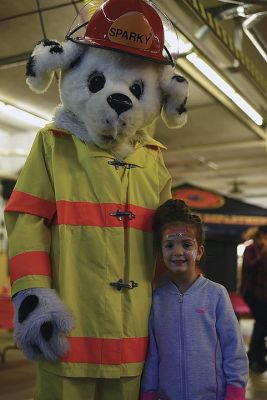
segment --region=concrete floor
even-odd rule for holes
[[[36,370],[36,364],[27,360],[26,359],[20,350],[15,350],[11,349],[6,352],[6,360],[4,364],[0,359],[0,400],[32,400],[33,398],[35,380]],[[13,345],[12,333],[0,329],[0,351],[2,351],[3,347],[9,345]]]
[[[8,350],[6,354],[6,361],[4,364],[0,362],[0,400],[32,400],[33,398],[35,377],[36,373],[36,363],[26,360],[20,350]],[[247,400],[267,400],[267,371],[263,374],[258,374],[251,372],[247,389]],[[249,343],[250,336],[253,324],[253,320],[245,319],[240,321],[241,330],[246,344]],[[0,330],[0,351],[8,344],[13,345],[12,335],[10,332]]]

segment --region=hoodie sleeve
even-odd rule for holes
[[[216,328],[218,333],[223,359],[223,368],[226,379],[226,390],[224,400],[245,400],[245,389],[248,378],[248,361],[243,340],[235,313],[234,313],[229,296],[225,288],[222,288],[217,306],[217,315]]]
[[[44,287],[49,288],[51,285],[51,270],[49,253],[50,249],[51,237],[50,226],[56,212],[56,207],[53,188],[46,158],[46,152],[44,144],[42,130],[37,135],[32,148],[5,209],[5,220],[9,242],[9,269],[13,295],[22,290],[34,287]]]

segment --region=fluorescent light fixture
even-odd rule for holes
[[[36,116],[32,114],[22,110],[18,108],[4,103],[4,102],[0,101],[0,111],[13,118],[13,119],[17,119],[28,124],[38,127],[43,127],[47,122],[47,120]]]
[[[194,53],[192,53],[188,55],[187,54],[186,59],[191,63],[208,79],[218,88],[234,102],[245,114],[259,126],[261,126],[264,122],[262,117],[247,101],[234,90],[232,86],[227,83],[221,76],[202,59]]]
[[[0,152],[0,156],[3,157],[21,157],[26,158],[28,156],[29,152],[24,149],[20,149],[20,148],[12,150],[2,149],[1,147]]]

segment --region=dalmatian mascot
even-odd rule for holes
[[[30,359],[39,360],[35,400],[138,400],[140,380],[148,342],[148,324],[155,259],[152,236],[152,219],[154,210],[171,196],[171,178],[164,164],[161,149],[165,147],[148,135],[145,128],[161,115],[168,127],[180,127],[186,122],[187,80],[175,73],[172,56],[164,44],[164,30],[169,20],[150,0],[107,0],[94,7],[92,1],[80,11],[64,42],[43,40],[35,47],[27,65],[27,83],[32,90],[39,93],[47,91],[56,71],[60,77],[59,83],[61,102],[56,111],[52,122],[39,131],[5,210],[6,225],[9,237],[10,273],[15,314],[15,337],[18,345]]]

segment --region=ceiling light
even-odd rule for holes
[[[22,110],[16,107],[6,104],[5,103],[0,101],[0,111],[13,118],[13,119],[17,119],[25,123],[38,127],[44,127],[44,126],[47,122],[47,120],[36,116],[32,114]]]
[[[263,125],[264,120],[260,114],[241,96],[234,90],[232,86],[225,81],[221,76],[202,59],[194,53],[192,53],[188,55],[187,54],[186,59],[191,63],[208,79],[216,86],[226,95],[251,119],[259,126]]]
[[[238,6],[236,9],[237,12],[239,16],[245,16],[245,10],[244,6]]]

